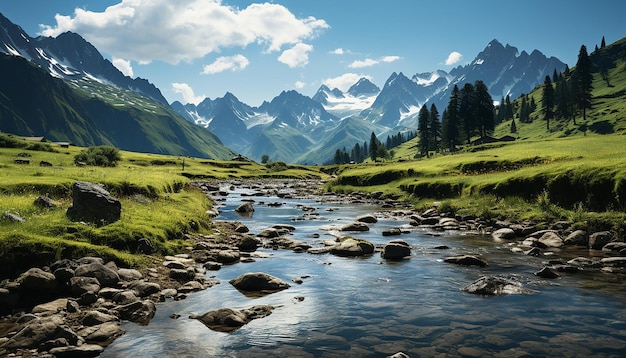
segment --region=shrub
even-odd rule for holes
[[[280,161],[276,161],[278,162],[274,162],[266,164],[266,166],[270,171],[274,172],[283,171],[288,169],[288,167],[285,162]]]
[[[74,161],[76,164],[83,163],[87,165],[99,166],[104,167],[115,167],[121,159],[121,157],[118,149],[111,146],[97,146],[95,147],[90,147],[82,151],[74,157]]]

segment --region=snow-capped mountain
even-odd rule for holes
[[[344,93],[336,87],[332,90],[325,85],[321,86],[312,98],[315,101],[323,105],[328,112],[340,118],[344,118],[356,115],[367,108],[371,106],[380,90],[376,85],[366,78],[362,78],[354,84]]]
[[[48,37],[31,38],[22,28],[0,14],[0,52],[23,57],[37,65],[54,77],[60,78],[71,81],[78,81],[82,80],[103,82],[114,85],[127,90],[139,93],[168,106],[167,100],[163,96],[159,89],[144,79],[138,78],[133,79],[124,75],[108,60],[104,58],[96,48],[76,33],[66,32],[54,38]]]

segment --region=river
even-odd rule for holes
[[[509,243],[495,242],[488,236],[464,235],[460,232],[436,233],[410,227],[406,221],[379,214],[379,222],[370,225],[370,232],[352,234],[380,245],[398,237],[412,246],[412,258],[397,262],[384,262],[379,253],[363,258],[345,258],[327,254],[315,255],[284,250],[260,249],[254,262],[224,266],[221,270],[207,273],[216,277],[221,283],[209,289],[189,295],[186,300],[158,303],[156,316],[148,326],[124,323],[125,334],[105,349],[102,357],[383,357],[402,351],[412,357],[441,356],[494,356],[509,357],[552,356],[600,356],[613,357],[626,355],[626,304],[625,275],[618,273],[584,272],[565,274],[554,280],[542,279],[534,275],[551,256],[534,257],[512,252]],[[251,218],[239,217],[234,210],[252,190],[235,188],[221,204],[219,220],[237,220],[246,224],[254,234],[275,224],[288,224],[296,227],[292,237],[318,246],[331,236],[320,228],[326,225],[349,223],[361,215],[381,212],[380,208],[372,205],[323,202],[314,197],[293,199],[273,197],[254,197],[256,210]],[[251,322],[233,333],[214,332],[188,316],[226,307],[241,309],[262,304],[278,306],[271,315]],[[290,283],[292,288],[259,298],[246,297],[229,284],[229,280],[243,273],[259,271],[269,273]],[[483,275],[499,275],[513,278],[537,294],[488,297],[464,293],[461,288]],[[476,254],[490,264],[485,268],[459,266],[443,262],[443,258],[456,254]],[[554,254],[562,257],[590,256],[589,250],[568,248]],[[395,237],[382,237],[382,231],[393,227],[403,227],[409,232]],[[261,203],[280,202],[281,207],[270,207]],[[294,278],[302,278],[302,284],[292,283]],[[170,318],[172,314],[181,315],[178,319]],[[304,211],[305,206],[315,211]],[[438,249],[445,244],[449,249]]]

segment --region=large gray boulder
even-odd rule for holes
[[[380,256],[384,259],[391,260],[400,260],[411,255],[411,249],[409,245],[405,242],[401,240],[393,240],[384,246]]]
[[[44,271],[38,268],[31,268],[19,277],[21,291],[36,293],[50,294],[53,291],[57,289],[58,285],[56,278],[52,273]]]
[[[488,263],[484,260],[476,256],[472,255],[459,255],[455,256],[452,256],[444,258],[444,262],[468,266],[478,266],[483,267],[488,266]]]
[[[268,305],[261,305],[257,306],[254,306],[248,309],[239,310],[228,308],[224,308],[207,312],[201,315],[191,315],[190,319],[197,319],[209,328],[213,330],[224,332],[232,332],[253,320],[265,317],[271,314],[275,307]]]
[[[111,223],[119,220],[121,216],[121,204],[119,200],[111,196],[109,192],[100,185],[92,183],[79,181],[74,183],[72,190],[73,205],[67,211],[67,217],[74,221],[84,221],[100,225]]]
[[[330,249],[330,253],[337,256],[349,257],[358,256],[362,256],[367,255],[373,253],[375,248],[373,244],[365,240],[358,239],[352,238],[346,238],[336,245]]]
[[[463,291],[474,294],[485,295],[495,295],[518,294],[532,294],[537,292],[526,288],[525,288],[520,284],[511,280],[499,277],[495,277],[483,276],[463,288]]]
[[[288,283],[281,279],[266,273],[258,272],[250,273],[243,274],[229,281],[229,283],[239,290],[244,292],[261,293],[271,293],[280,291],[291,287]]]
[[[100,263],[95,262],[90,264],[80,265],[75,271],[75,276],[80,277],[92,277],[96,278],[102,287],[115,287],[120,280],[118,273],[114,270]]]
[[[607,244],[612,241],[613,241],[614,237],[612,233],[608,231],[601,231],[603,232],[598,232],[594,233],[589,236],[588,247],[592,249],[596,249],[600,250],[601,249]]]

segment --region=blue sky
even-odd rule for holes
[[[536,48],[548,56],[555,56],[571,66],[575,64],[580,46],[585,44],[591,52],[604,35],[608,44],[626,36],[623,17],[626,12],[626,0],[517,1],[415,0],[278,0],[266,2],[235,0],[62,0],[0,1],[0,12],[20,26],[31,36],[45,35],[54,36],[69,30],[80,34],[99,49],[102,54],[128,75],[145,78],[159,87],[168,101],[198,102],[205,97],[221,97],[228,91],[250,105],[257,106],[265,100],[270,100],[284,90],[293,89],[312,97],[322,83],[345,90],[361,77],[367,77],[381,88],[392,72],[403,72],[408,75],[442,69],[448,71],[457,66],[469,63],[493,38],[529,53]]]

